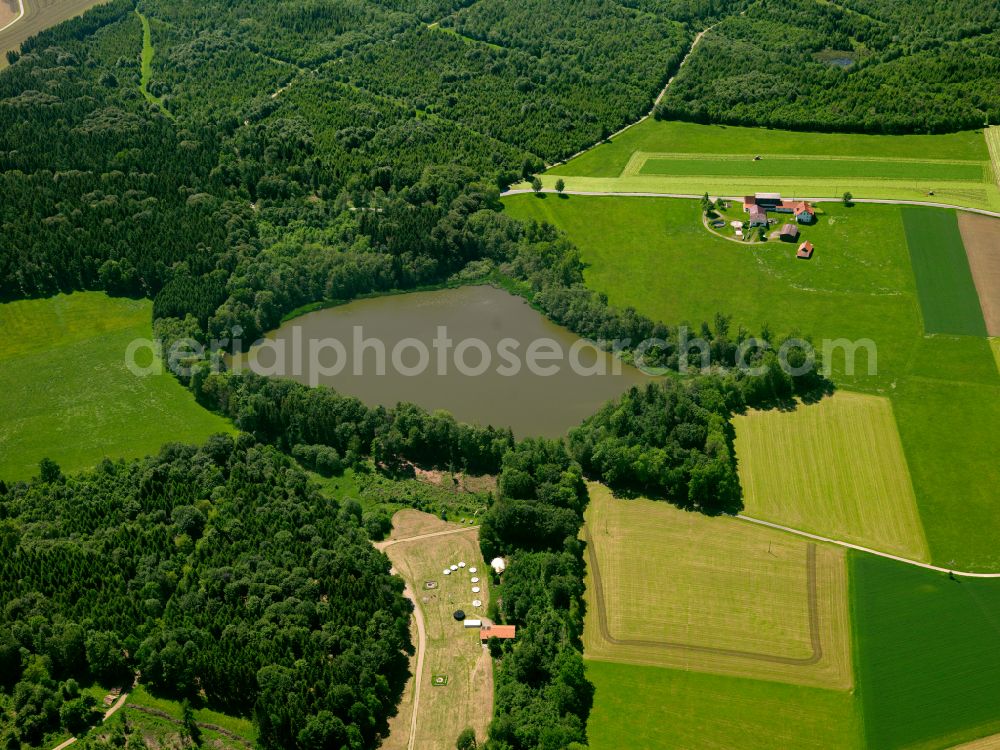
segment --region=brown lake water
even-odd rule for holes
[[[459,421],[512,428],[516,436],[560,436],[633,385],[648,383],[651,377],[603,352],[536,312],[523,299],[491,286],[473,286],[368,299],[303,315],[266,335],[266,342],[232,361],[234,367],[251,365],[259,374],[286,377],[310,385],[325,385],[370,404],[392,406],[401,401],[413,402],[429,410],[443,409],[452,413]]]

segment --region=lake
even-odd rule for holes
[[[431,410],[446,409],[460,421],[511,428],[517,437],[561,435],[633,385],[648,383],[652,379],[548,320],[520,298],[489,285],[372,298],[310,313],[289,321],[268,335],[247,353],[232,360],[233,367],[247,366],[262,375],[285,377],[310,385],[325,385],[369,403],[390,406],[405,400]]]

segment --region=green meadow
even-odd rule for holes
[[[1000,196],[983,131],[969,131],[945,135],[905,135],[901,136],[813,133],[661,121],[647,119],[567,162],[553,167],[541,177],[544,187],[553,188],[557,176],[563,179],[568,190],[596,192],[640,192],[727,195],[740,195],[757,191],[779,191],[789,196],[837,198],[849,190],[858,198],[921,200],[1000,210]]]
[[[0,418],[0,478],[7,480],[27,479],[36,473],[38,461],[45,456],[53,459],[67,472],[93,466],[104,457],[137,457],[157,452],[166,441],[199,442],[212,433],[234,430],[229,422],[197,406],[191,394],[167,372],[142,378],[134,376],[125,365],[125,351],[132,340],[151,337],[151,303],[146,300],[112,299],[100,293],[79,293],[40,300],[21,301],[0,305],[0,328],[5,333],[0,345],[0,390],[4,395],[4,408]]]
[[[1000,731],[1000,713],[997,701],[1000,689],[1000,580],[967,579],[951,580],[948,576],[870,555],[850,553],[852,604],[855,638],[857,690],[864,712],[864,729],[868,746],[885,750],[896,748],[944,748]]]
[[[761,245],[743,245],[710,235],[700,223],[700,206],[694,201],[649,198],[521,195],[504,198],[506,210],[518,218],[549,222],[564,230],[580,249],[588,285],[606,294],[613,305],[633,307],[652,318],[672,324],[687,322],[696,328],[719,312],[731,315],[734,328],[742,325],[755,334],[766,323],[773,333],[800,332],[820,343],[823,339],[871,340],[877,346],[877,372],[869,374],[867,353],[859,348],[852,374],[842,348],[828,357],[832,378],[839,388],[890,397],[933,563],[969,570],[1000,569],[1000,513],[996,513],[996,487],[1000,485],[995,454],[995,425],[1000,424],[1000,377],[986,337],[924,335],[927,298],[942,320],[967,320],[965,310],[978,299],[969,280],[969,297],[927,288],[921,298],[910,257],[915,252],[907,242],[906,209],[896,206],[823,204],[816,226],[802,228],[802,236],[816,244],[816,255],[808,262],[794,259],[794,245],[770,241]],[[917,218],[939,228],[954,223],[952,212],[915,208]],[[964,256],[955,259],[954,248],[927,255],[928,273],[944,262],[968,267]],[[948,268],[937,274],[952,279],[955,270]]]
[[[696,672],[588,660],[587,675],[596,688],[594,705],[587,728],[591,750],[618,750],[623,747],[663,750],[703,748],[740,748],[744,750],[769,750],[773,748],[841,748],[845,750],[863,747],[856,701],[852,693]]]
[[[982,311],[955,213],[919,207],[905,206],[901,209],[924,321],[925,332],[931,334],[953,334],[985,337],[987,333]]]

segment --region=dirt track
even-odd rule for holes
[[[584,538],[587,545],[590,570],[593,581],[598,623],[602,637],[612,644],[660,650],[666,649],[711,654],[796,666],[806,666],[816,664],[822,659],[823,651],[819,628],[819,612],[817,579],[816,545],[811,543],[807,547],[807,581],[809,624],[812,654],[804,658],[785,657],[754,652],[694,645],[668,641],[639,640],[635,639],[619,639],[611,635],[609,627],[602,579],[595,549],[590,537],[589,530],[585,525],[584,530]]]
[[[988,335],[993,336],[1000,336],[1000,219],[962,213],[959,216],[959,225],[986,324]]]

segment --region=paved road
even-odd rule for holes
[[[1,32],[12,26],[16,23],[22,19],[25,13],[24,0],[19,0],[19,11],[18,15],[2,27],[0,27],[0,32]]]
[[[851,543],[825,537],[743,515],[738,515],[737,518],[752,523],[783,531],[814,540],[829,543],[879,556],[941,573],[950,573],[956,576],[975,578],[1000,578],[1000,573],[980,573],[966,572],[937,566],[901,557]]]
[[[893,199],[870,199],[856,198],[851,202],[859,204],[909,205],[959,210],[996,218],[1000,218],[1000,212],[929,201],[924,201]],[[639,197],[693,199],[701,199],[704,195],[677,193],[647,192],[588,191],[564,190],[562,194],[569,195],[607,197]],[[807,197],[799,199],[811,203],[834,202],[842,202],[842,197]],[[502,197],[533,193],[532,189],[511,189],[502,193]],[[714,196],[723,200],[736,201],[742,201],[744,196]],[[541,193],[554,194],[558,193],[553,189],[542,189]]]
[[[423,683],[423,675],[424,657],[426,649],[426,631],[423,615],[410,584],[406,582],[403,595],[413,603],[413,614],[417,630],[416,661],[414,673],[414,689],[410,728],[407,746],[408,750],[414,750],[416,737],[420,694],[420,690]],[[476,525],[423,534],[404,538],[387,540],[373,544],[378,550],[384,550],[397,544],[412,542],[448,535],[467,532],[471,530],[476,530],[480,527]],[[394,567],[390,572],[397,575]]]

